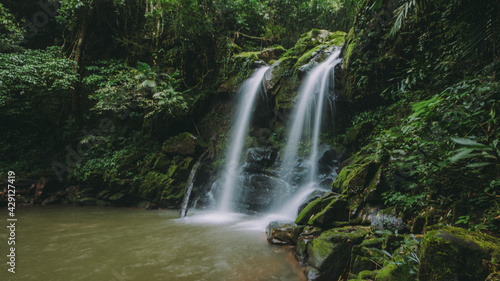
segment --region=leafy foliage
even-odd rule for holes
[[[13,51],[20,42],[24,38],[22,30],[14,17],[7,8],[5,8],[0,2],[0,52]]]
[[[388,264],[393,264],[400,268],[404,272],[408,273],[407,280],[416,280],[418,276],[419,267],[420,261],[420,249],[422,242],[422,237],[418,237],[413,234],[408,234],[410,235],[405,235],[403,241],[398,246],[396,250],[392,254],[386,250],[375,248],[371,248],[371,249],[375,255],[371,258],[379,264],[387,264],[384,262],[388,262]],[[397,232],[394,234],[388,231],[381,233],[386,237],[392,236],[399,237]]]
[[[93,66],[88,67],[87,70],[94,73],[84,79],[83,83],[90,88],[94,88],[95,92],[88,97],[97,102],[92,109],[101,113],[110,112],[118,113],[137,107],[145,112],[145,118],[157,113],[165,112],[172,116],[185,112],[188,108],[188,104],[182,93],[176,91],[173,87],[179,87],[179,81],[175,79],[179,74],[174,72],[171,76],[165,73],[159,73],[154,70],[147,64],[143,63],[139,63],[137,68],[131,68],[121,61],[102,61]]]
[[[57,147],[61,141],[67,140],[68,135],[75,130],[65,126],[73,119],[69,117],[71,105],[71,92],[78,77],[73,69],[74,65],[72,61],[65,59],[59,48],[54,47],[43,50],[27,50],[11,53],[0,53],[0,117],[2,121],[0,127],[4,133],[1,142],[0,158],[10,164],[1,166],[9,167],[18,161],[22,168],[28,170],[33,169],[33,162],[39,161],[43,162],[46,155],[51,153],[51,148]],[[44,147],[38,152],[33,146]],[[27,159],[20,160],[18,155],[23,155]]]
[[[33,114],[32,110],[46,116],[55,117],[60,110],[61,104],[68,100],[68,92],[72,90],[77,77],[73,70],[73,62],[64,58],[59,48],[53,47],[46,50],[25,50],[21,52],[8,54],[0,53],[0,80],[2,83],[0,86],[0,107],[2,110],[2,114],[11,116]]]

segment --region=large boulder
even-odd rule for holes
[[[249,173],[259,173],[264,172],[264,170],[272,166],[275,162],[278,155],[276,149],[266,149],[256,147],[258,148],[252,148],[248,150],[246,161],[243,167],[244,170]]]
[[[309,219],[308,224],[318,226],[325,227],[329,227],[334,226],[334,222],[344,222],[349,220],[349,216],[348,205],[347,201],[341,197],[334,199],[324,208],[319,212]]]
[[[332,186],[332,190],[336,192],[351,195],[360,194],[369,186],[373,179],[376,173],[379,169],[380,165],[374,162],[370,162],[363,164],[354,164],[346,166],[342,169]]]
[[[324,195],[315,199],[311,202],[304,208],[302,210],[297,217],[295,221],[296,224],[301,225],[307,225],[310,219],[315,215],[324,209],[329,204],[334,201],[339,197],[331,193],[325,193]]]
[[[283,193],[287,191],[289,187],[286,182],[278,178],[261,174],[245,176],[241,185],[242,189],[239,203],[251,213],[256,212],[260,213],[268,210]]]
[[[304,228],[304,226],[299,226],[293,223],[285,222],[275,221],[270,223],[266,228],[267,239],[269,243],[278,244],[284,244],[297,245],[298,239]]]
[[[426,233],[423,240],[422,251],[420,259],[419,276],[419,281],[442,280],[464,281],[469,280],[484,280],[494,275],[494,270],[500,268],[500,239],[483,234],[449,226],[434,226],[426,228]]]
[[[372,271],[377,269],[376,265],[373,261],[373,255],[372,248],[376,248],[383,249],[384,238],[367,238],[359,245],[353,246],[352,250],[351,259],[351,273],[357,274],[363,271]]]
[[[324,280],[337,280],[349,269],[350,253],[352,247],[361,243],[369,232],[367,228],[336,228],[322,232],[318,238],[307,244],[307,254],[306,273],[309,280],[315,280],[319,281]]]
[[[274,47],[264,49],[264,50],[257,54],[257,57],[262,60],[266,62],[266,63],[270,63],[271,61],[279,59],[283,53],[284,54],[286,51],[286,49],[279,45]]]

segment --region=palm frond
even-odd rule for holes
[[[395,21],[392,27],[390,32],[390,36],[394,36],[399,33],[399,32],[403,26],[404,26],[409,15],[418,13],[419,9],[423,6],[425,0],[405,0],[395,11]]]

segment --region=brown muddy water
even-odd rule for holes
[[[8,272],[9,238],[10,233],[7,227],[7,211],[0,213],[0,219],[4,225],[0,235],[2,263],[0,270],[0,280],[103,280],[107,281],[158,280],[178,281],[206,280],[265,281],[270,280],[297,281],[302,279],[300,270],[289,249],[267,244],[264,231],[265,223],[257,217],[234,214],[228,217],[221,217],[216,214],[199,213],[193,212],[184,219],[177,219],[179,212],[167,210],[147,211],[140,209],[62,206],[34,206],[16,208],[15,251],[15,274]]]

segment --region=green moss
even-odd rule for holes
[[[293,65],[297,62],[297,57],[283,57],[272,65],[271,72],[272,76],[269,82],[270,89],[269,94],[275,97],[275,106],[277,109],[290,108],[293,106],[294,99],[296,95],[300,82],[297,76],[293,72]]]
[[[311,225],[315,225],[324,227],[328,227],[332,226],[337,222],[345,222],[348,224],[347,220],[349,219],[347,209],[347,201],[337,197],[328,200],[331,201],[319,212],[315,215],[309,219],[308,224]],[[325,200],[323,201],[326,203],[329,201]]]
[[[316,199],[310,203],[300,212],[295,221],[296,224],[301,225],[305,225],[312,216],[321,210],[322,206],[319,204],[322,202],[322,198],[318,198]]]
[[[354,50],[356,46],[356,42],[357,42],[355,33],[354,28],[355,27],[352,27],[347,36],[345,40],[347,43],[347,45],[344,52],[343,60],[343,64],[344,68],[348,68],[349,66],[350,60]]]
[[[361,244],[361,246],[368,247],[366,248],[376,247],[380,248],[382,246],[384,239],[385,238],[371,238],[369,239],[365,239]]]
[[[175,165],[171,167],[170,175],[165,174],[151,171],[147,174],[137,193],[141,198],[146,199],[152,201],[157,201],[160,190],[163,187],[169,187],[172,183],[174,181],[171,176],[175,171],[177,167]]]
[[[270,62],[280,58],[283,53],[287,52],[285,48],[279,45],[274,46],[263,50],[257,55],[258,58],[264,61],[268,64],[272,64],[272,62]]]
[[[430,280],[448,280],[446,279],[471,280],[477,277],[477,280],[483,280],[491,273],[484,267],[485,261],[494,266],[498,266],[500,258],[500,239],[459,228],[447,226],[437,226],[428,228],[423,241],[419,279],[423,281]]]
[[[164,142],[163,147],[163,152],[168,154],[183,155],[193,155],[195,152],[197,146],[199,145],[197,137],[188,132],[185,132],[170,138]]]
[[[249,58],[254,60],[258,60],[258,54],[261,52],[257,51],[253,51],[255,52],[242,52],[238,54],[235,54],[234,57],[239,58],[245,58],[245,59]]]
[[[364,270],[365,271],[361,271],[358,275],[358,279],[364,280],[365,279],[375,279],[373,278],[377,275],[378,271],[374,271]]]
[[[158,153],[155,160],[154,159],[153,168],[156,171],[163,171],[167,169],[171,164],[171,159],[165,155],[161,153]]]
[[[349,258],[352,247],[361,243],[365,237],[369,232],[368,228],[355,228],[352,230],[349,228],[337,228],[325,231],[318,237],[308,244],[308,258],[307,265],[308,265],[320,271],[333,280],[337,280],[342,274],[347,266],[346,262]]]
[[[303,65],[309,62],[309,61],[312,57],[313,53],[318,51],[322,49],[324,46],[325,45],[320,45],[311,49],[306,52],[301,56],[299,58],[293,67],[294,70],[296,70]]]
[[[398,281],[405,280],[409,281],[413,279],[408,279],[409,275],[405,273],[401,266],[400,268],[395,264],[390,263],[386,266],[377,272],[377,273],[375,277],[375,281]],[[445,279],[435,279],[438,280],[447,280]]]
[[[299,57],[307,51],[317,46],[317,45],[324,44],[334,39],[333,37],[338,38],[340,33],[334,33],[324,30],[313,30],[306,33],[302,34],[300,39],[297,42],[294,47],[288,50],[283,56],[284,57],[291,56],[295,56]]]
[[[364,271],[372,270],[376,269],[376,266],[373,261],[371,257],[361,256],[355,256],[354,261],[352,264],[351,269],[351,273],[363,272]],[[359,279],[364,279],[362,278],[358,276]]]
[[[345,194],[350,193],[358,193],[362,191],[366,184],[369,168],[369,164],[352,164],[354,165],[347,166],[342,169],[337,178],[333,184],[332,190]]]
[[[346,33],[342,31],[336,31],[329,34],[328,40],[329,40],[327,45],[329,45],[340,46],[344,44],[346,40]]]
[[[341,240],[345,241],[349,240],[352,245],[356,245],[361,243],[364,239],[370,232],[369,227],[359,227],[356,229],[334,228],[323,232],[320,236],[327,240],[336,242]]]

